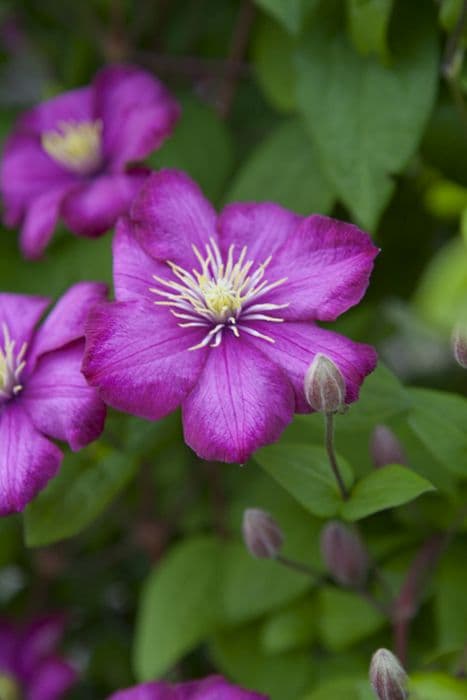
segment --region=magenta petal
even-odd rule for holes
[[[59,216],[60,206],[64,196],[70,189],[70,184],[65,186],[50,190],[35,198],[28,207],[21,231],[20,241],[21,249],[25,257],[31,259],[37,259],[42,255],[53,234]]]
[[[55,652],[56,648],[63,636],[65,625],[65,616],[61,614],[52,614],[38,617],[20,631],[18,638],[16,656],[16,665],[18,672],[21,676],[27,676],[33,672],[40,662]]]
[[[150,683],[145,683],[113,693],[107,700],[179,700],[179,696],[176,690],[171,686],[164,682],[148,682]]]
[[[287,281],[268,296],[268,301],[281,304],[288,302],[289,306],[281,311],[280,316],[290,320],[315,320],[331,321],[360,301],[366,291],[373,266],[373,261],[379,250],[373,244],[369,236],[353,225],[318,215],[314,215],[304,220],[273,258],[266,274],[270,281],[286,277]]]
[[[182,172],[169,170],[162,170],[149,176],[131,207],[130,216],[135,236],[148,254],[162,261],[173,261],[188,269],[200,266],[192,250],[195,245],[203,254],[210,238],[216,238],[216,213],[195,182]]]
[[[62,206],[62,216],[67,226],[76,234],[89,237],[97,237],[112,228],[119,216],[126,213],[133,199],[147,177],[146,172],[137,171],[133,173],[110,175],[102,175],[88,182],[73,190],[64,200]]]
[[[179,115],[179,107],[162,83],[149,73],[136,67],[126,66],[111,66],[99,72],[94,81],[96,116],[100,117],[104,125],[104,152],[110,159],[112,168],[122,168],[127,162],[141,160],[150,154],[170,134]]]
[[[335,362],[345,378],[347,390],[346,403],[351,403],[358,398],[360,387],[365,377],[374,370],[377,360],[376,352],[371,346],[355,342],[335,332],[323,329],[311,323],[286,323],[275,326],[273,334],[269,325],[257,323],[255,327],[263,333],[270,333],[276,342],[272,345],[257,338],[251,338],[251,342],[285,371],[294,387],[296,399],[296,412],[307,412],[311,410],[305,399],[303,385],[306,371],[316,354],[323,353]]]
[[[258,263],[262,262],[280,248],[297,228],[303,218],[274,203],[236,203],[228,205],[219,216],[219,236],[222,252],[226,255],[230,245],[234,245],[238,255],[243,246],[248,246],[247,259],[253,259]]]
[[[77,122],[88,121],[94,119],[93,110],[93,94],[92,89],[88,87],[84,87],[61,94],[42,103],[30,110],[22,116],[18,124],[18,129],[22,132],[30,132],[40,135],[47,131],[55,130],[61,121],[68,121]]]
[[[94,308],[89,317],[86,333],[86,351],[82,370],[90,383],[99,388],[102,398],[113,407],[149,419],[158,419],[168,414],[178,406],[196,382],[206,358],[206,349],[189,352],[189,348],[201,342],[206,333],[206,329],[191,328],[187,329],[180,328],[171,314],[166,310],[152,309],[134,302],[118,302],[111,304],[103,304]]]
[[[293,417],[294,400],[292,387],[284,372],[244,339],[237,339],[226,330],[220,346],[210,350],[207,361],[197,383],[182,405],[185,440],[199,456],[207,460],[244,463],[255,450],[278,439],[283,430]]]
[[[10,293],[0,293],[0,344],[3,348],[3,331],[2,327],[5,323],[11,339],[15,341],[18,352],[24,342],[29,343],[33,334],[36,325],[51,301],[44,297],[26,295]]]
[[[4,407],[0,417],[0,515],[22,511],[26,505],[47,483],[58,471],[62,458],[62,453],[56,446],[45,438],[35,429],[30,418],[19,402],[14,400]]]
[[[0,618],[0,669],[1,669],[11,672],[14,670],[15,650],[15,646],[17,637],[17,631],[8,619]]]
[[[267,700],[266,696],[233,685],[220,676],[211,676],[211,677],[198,681],[183,683],[177,686],[178,693],[177,700]]]
[[[77,679],[77,674],[74,668],[69,664],[58,658],[52,657],[47,659],[41,664],[28,682],[27,695],[27,700],[59,700],[64,697],[66,692],[74,685]]]
[[[89,312],[94,304],[105,299],[107,291],[106,284],[94,282],[80,282],[69,288],[56,304],[38,330],[36,334],[31,354],[36,358],[45,353],[60,348],[67,344],[84,337],[85,324]]]
[[[32,375],[28,379],[21,397],[22,404],[28,412],[35,427],[41,432],[55,439],[66,441],[75,452],[99,437],[104,427],[105,407],[94,388],[89,386],[81,373],[84,344],[83,339],[57,351],[45,354],[39,360]]]

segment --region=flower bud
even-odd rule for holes
[[[374,429],[370,441],[370,453],[373,464],[376,468],[380,468],[390,464],[408,465],[408,460],[406,454],[402,445],[391,429],[384,425],[377,425]]]
[[[455,327],[452,336],[452,348],[455,359],[462,368],[467,369],[467,324],[458,323]]]
[[[306,373],[304,381],[304,387],[305,397],[310,406],[315,410],[325,413],[333,413],[341,411],[345,408],[345,399],[346,389],[344,377],[333,361],[325,355],[318,353],[309,367]]]
[[[378,700],[404,700],[408,699],[407,682],[408,678],[406,672],[392,652],[383,648],[375,652],[372,658],[370,666],[370,681]]]
[[[328,571],[336,582],[344,586],[353,587],[359,587],[364,584],[367,577],[369,566],[369,560],[367,552],[359,536],[339,522],[331,520],[323,529],[321,533],[321,552]]]
[[[242,527],[243,533],[243,537],[246,547],[253,556],[259,558],[275,558],[278,554],[283,544],[284,538],[283,532],[277,523],[270,514],[259,509],[247,509],[244,514]]]

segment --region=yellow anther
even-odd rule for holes
[[[71,121],[59,121],[56,130],[44,132],[41,138],[42,147],[51,158],[68,169],[81,174],[87,174],[97,169],[101,163],[102,155],[102,120],[77,122]]]

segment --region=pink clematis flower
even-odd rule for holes
[[[14,700],[22,698],[26,700],[60,700],[76,681],[76,672],[70,664],[58,656],[56,650],[64,631],[64,616],[54,615],[34,619],[26,626],[18,626],[7,620],[0,620],[0,697],[6,700]]]
[[[152,682],[146,683],[114,693],[108,700],[267,700],[267,697],[261,694],[240,688],[231,684],[219,676],[212,676],[199,681],[194,681],[173,685],[163,682]]]
[[[95,390],[87,385],[80,371],[84,346],[84,323],[89,309],[95,302],[104,298],[106,290],[105,285],[82,282],[72,287],[61,299],[40,327],[35,332],[35,327],[50,301],[41,297],[4,293],[0,293],[0,515],[21,511],[58,470],[63,456],[60,450],[49,438],[66,441],[73,450],[78,450],[97,438],[103,430],[105,407]]]
[[[194,182],[181,172],[163,171],[150,176],[131,207],[130,217],[120,220],[114,242],[114,276],[116,303],[97,306],[90,315],[86,333],[87,342],[83,370],[91,385],[98,387],[104,400],[118,409],[149,419],[160,419],[181,405],[186,442],[204,459],[244,463],[257,448],[277,440],[295,412],[309,412],[303,387],[306,370],[317,353],[324,353],[336,363],[346,380],[346,403],[356,401],[363,378],[376,367],[375,349],[319,327],[315,321],[331,321],[363,298],[377,250],[368,236],[354,226],[318,215],[302,218],[272,203],[231,204],[218,216]]]
[[[0,187],[4,201],[6,226],[21,226],[20,247],[26,257],[37,258],[42,254],[53,233],[57,220],[61,217],[69,229],[81,236],[98,236],[113,226],[118,216],[124,213],[149,171],[133,164],[145,158],[170,135],[179,116],[179,106],[162,84],[150,74],[135,67],[113,66],[99,71],[91,85],[62,94],[25,113],[19,120],[13,133],[6,142],[0,174]]]

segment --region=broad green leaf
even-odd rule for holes
[[[219,566],[222,551],[220,543],[213,537],[205,536],[186,539],[174,547],[150,575],[144,584],[139,603],[133,653],[134,667],[137,678],[141,681],[157,678],[164,674],[169,668],[213,631],[218,622],[220,589]]]
[[[387,42],[387,36],[389,21],[395,0],[347,0],[347,12],[349,33],[355,47],[363,56],[374,52],[382,59],[386,61],[390,58]]]
[[[129,455],[112,450],[98,442],[77,453],[67,453],[59,473],[26,509],[24,521],[26,544],[31,547],[47,545],[76,535],[97,518],[127,484],[135,472],[135,460]]]
[[[320,614],[319,629],[322,642],[329,650],[335,652],[340,651],[366,638],[382,627],[385,623],[385,617],[376,610],[365,600],[359,597],[357,593],[345,591],[332,587],[325,587],[319,592]]]
[[[308,510],[313,514],[322,517],[331,517],[337,514],[342,503],[337,484],[328,461],[327,455],[324,448],[300,444],[292,444],[277,444],[263,449],[256,453],[255,458],[261,466],[304,506]],[[350,466],[344,460],[339,459],[343,479],[348,487],[352,484],[353,478]]]
[[[275,654],[305,647],[309,647],[316,637],[318,626],[318,610],[316,602],[313,598],[306,598],[280,611],[266,620],[262,626],[260,635],[262,647],[266,653]]]
[[[313,22],[309,32],[305,33],[297,57],[298,103],[306,125],[315,143],[325,173],[341,199],[359,223],[367,229],[374,230],[381,214],[394,190],[392,176],[403,171],[416,150],[434,102],[438,72],[437,40],[429,6],[425,2],[401,3],[397,8],[395,25],[398,42],[394,49],[394,58],[390,67],[383,67],[376,58],[360,56],[351,46],[339,21],[339,13],[334,2],[330,0],[325,5],[323,14]]]
[[[291,570],[279,564],[275,560],[261,559],[256,559],[250,555],[243,544],[237,543],[231,543],[225,550],[224,556],[223,583],[222,599],[223,603],[223,618],[230,623],[236,623],[248,621],[270,610],[275,609],[300,595],[311,587],[312,581],[308,576]],[[273,580],[275,585],[270,585]]]
[[[416,673],[411,677],[410,688],[414,697],[418,700],[464,700],[467,696],[467,679],[456,678],[440,672]]]
[[[283,24],[289,32],[296,33],[300,30],[305,14],[310,13],[318,3],[318,0],[255,0],[258,5],[276,19]]]
[[[320,684],[318,688],[306,696],[301,700],[337,700],[343,698],[346,700],[375,700],[375,696],[370,687],[368,679],[357,680],[354,676],[335,680],[330,680]]]
[[[465,548],[459,545],[451,548],[441,561],[436,572],[435,593],[435,615],[437,630],[438,646],[440,650],[449,650],[457,647],[460,651],[466,642],[467,618],[467,567],[465,563]]]
[[[342,506],[341,513],[344,518],[351,521],[362,519],[374,513],[412,501],[423,493],[434,490],[432,484],[408,468],[397,465],[389,465],[373,471],[357,482],[353,489],[349,500]]]
[[[229,201],[274,201],[298,213],[307,214],[318,212],[327,214],[332,207],[334,199],[332,190],[320,171],[320,167],[316,155],[315,148],[301,124],[298,120],[294,119],[280,124],[243,164],[233,183],[228,195]]]
[[[445,392],[423,389],[411,389],[414,406],[409,417],[409,423],[412,429],[431,453],[448,469],[453,473],[461,477],[467,478],[467,399],[458,395]]]
[[[279,654],[265,654],[262,650],[259,636],[260,632],[258,625],[250,625],[216,635],[211,645],[211,653],[218,668],[235,683],[265,694],[272,700],[283,700],[287,698],[299,698],[311,684],[315,670],[309,651],[297,651]]]
[[[224,186],[233,166],[233,145],[231,135],[226,125],[215,113],[211,108],[191,98],[182,100],[182,116],[171,138],[158,150],[153,153],[148,160],[149,164],[155,169],[164,168],[174,168],[184,170],[199,184],[208,198],[218,200],[223,191]]]
[[[287,33],[285,29],[274,21],[265,17],[260,22],[253,41],[252,49],[255,74],[258,82],[267,99],[273,107],[282,112],[291,112],[295,110],[295,84],[293,54],[296,46],[296,40]]]

